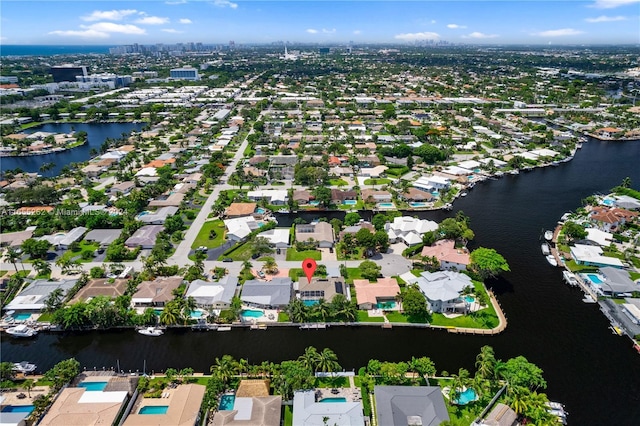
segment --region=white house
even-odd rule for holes
[[[289,247],[290,232],[290,228],[277,228],[265,231],[259,234],[260,237],[263,237],[269,240],[270,244],[278,248],[284,248]]]
[[[460,297],[462,291],[467,287],[474,287],[471,279],[466,275],[458,272],[450,271],[439,271],[434,273],[428,272],[422,272],[416,283],[427,300],[427,306],[430,311],[439,313],[446,312],[453,312],[466,309],[466,304]]]
[[[418,179],[412,183],[413,187],[431,192],[431,191],[436,190],[447,189],[450,185],[450,179],[440,176],[423,176]]]
[[[246,194],[248,198],[253,201],[259,201],[265,199],[269,204],[278,205],[283,205],[287,202],[288,198],[287,190],[257,190],[255,191],[250,191]]]
[[[392,243],[401,241],[410,246],[418,244],[422,242],[422,235],[430,231],[434,231],[438,228],[438,224],[436,222],[423,219],[418,219],[407,216],[393,218],[393,222],[385,224],[385,232],[386,230],[390,241]]]
[[[227,238],[232,241],[239,241],[246,237],[254,230],[259,228],[258,222],[251,216],[245,216],[236,218],[224,220],[224,223],[227,228]]]

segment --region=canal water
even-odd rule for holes
[[[562,283],[561,269],[550,267],[540,252],[540,237],[544,229],[551,229],[563,213],[578,208],[583,198],[595,192],[605,193],[628,175],[636,188],[640,183],[640,142],[600,142],[593,139],[583,147],[571,162],[479,184],[466,197],[456,201],[452,212],[423,212],[418,215],[438,221],[462,209],[470,218],[476,237],[471,246],[493,247],[505,256],[512,270],[499,279],[488,283],[495,291],[508,319],[506,332],[496,336],[467,336],[450,334],[437,330],[395,328],[337,327],[325,330],[300,330],[293,328],[271,328],[266,331],[239,330],[223,333],[218,332],[198,333],[185,330],[168,330],[161,338],[149,338],[132,331],[95,332],[60,334],[41,334],[34,340],[14,340],[3,335],[1,360],[14,361],[30,360],[45,370],[61,359],[73,357],[89,369],[115,368],[117,361],[124,370],[141,371],[146,362],[147,371],[187,367],[206,372],[217,357],[226,354],[247,358],[252,363],[296,358],[309,345],[333,348],[345,369],[357,369],[371,358],[394,361],[407,360],[414,356],[430,356],[440,371],[455,372],[460,366],[474,372],[474,359],[482,345],[491,345],[502,360],[521,354],[544,369],[550,399],[565,402],[572,425],[640,425],[640,356],[632,349],[630,340],[611,334],[608,322],[595,305],[581,303],[583,293]],[[288,224],[281,215],[280,224]],[[318,216],[300,215],[308,219]]]
[[[0,170],[4,171],[19,168],[26,172],[36,172],[48,177],[58,175],[63,167],[71,163],[89,161],[91,149],[99,150],[102,144],[107,138],[118,139],[124,134],[128,134],[132,131],[140,131],[147,123],[139,123],[128,122],[124,123],[52,123],[30,128],[25,133],[43,132],[56,133],[72,133],[80,131],[87,132],[88,142],[81,146],[64,151],[44,155],[17,157],[0,157]],[[54,167],[50,171],[40,172],[41,165],[46,163],[53,163]]]

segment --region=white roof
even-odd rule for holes
[[[532,160],[536,160],[538,159],[538,155],[531,152],[523,152],[521,153],[516,153],[513,155],[518,156],[519,156],[526,159]]]
[[[152,167],[146,167],[141,169],[134,175],[137,176],[155,176],[157,175],[157,171],[156,168]]]
[[[122,403],[126,399],[128,395],[128,391],[85,391],[79,399],[77,403]]]
[[[312,389],[307,391],[298,391],[294,393],[293,410],[293,426],[318,426],[329,425],[352,426],[364,426],[363,406],[361,402],[316,402],[315,392]]]
[[[386,225],[388,230],[393,230],[396,234],[400,235],[403,233],[415,232],[416,233],[421,234],[438,229],[438,225],[436,222],[424,219],[419,219],[408,216],[404,216],[400,217],[396,217],[392,223]]]
[[[427,299],[434,301],[448,301],[457,299],[464,288],[468,286],[473,286],[471,279],[466,275],[461,273],[450,271],[440,271],[432,273],[424,271],[418,279],[417,284]]]
[[[455,175],[468,175],[473,173],[472,170],[471,170],[457,166],[449,166],[442,171],[445,173]]]
[[[640,310],[635,304],[631,304],[627,303],[626,304],[622,304],[622,306],[635,320],[640,322]]]
[[[458,163],[458,166],[464,169],[468,169],[472,170],[481,166],[480,162],[473,160],[467,160]]]
[[[606,232],[600,230],[596,228],[586,228],[587,234],[586,239],[595,242],[601,246],[608,246],[611,242],[613,238],[613,234]]]
[[[251,199],[255,199],[266,198],[272,201],[280,201],[285,202],[288,197],[287,190],[258,190],[254,191],[249,191],[246,196]]]
[[[489,157],[478,160],[481,162],[481,163],[487,165],[488,165],[492,160],[495,167],[502,167],[506,165],[508,163],[501,160],[495,158]]]
[[[265,231],[259,234],[259,236],[263,237],[269,240],[270,243],[275,245],[280,244],[289,244],[290,231],[288,228],[282,229],[284,228],[276,228],[269,230]]]
[[[620,259],[604,256],[601,247],[594,246],[576,244],[576,245],[570,247],[571,255],[577,263],[584,262],[599,265],[605,265],[609,266],[624,267]]]
[[[539,149],[538,149],[530,151],[530,152],[539,156],[546,157],[554,157],[559,154],[557,152],[549,149],[543,148]]]
[[[409,284],[412,284],[417,282],[418,281],[418,277],[417,277],[411,272],[406,272],[402,274],[401,273],[400,277],[402,280]]]
[[[224,223],[228,230],[228,234],[235,236],[239,238],[243,238],[249,235],[253,230],[258,229],[258,224],[255,219],[251,216],[242,217],[224,220]]]
[[[415,245],[421,243],[422,239],[417,233],[413,232],[409,232],[409,233],[403,236],[403,238],[406,244],[412,246],[410,245]]]

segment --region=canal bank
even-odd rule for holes
[[[563,401],[571,415],[571,425],[634,425],[640,421],[640,360],[628,341],[612,334],[608,322],[595,304],[582,303],[582,291],[562,284],[562,270],[550,266],[540,254],[539,234],[541,229],[550,229],[562,214],[575,208],[581,200],[595,192],[606,192],[629,175],[634,186],[640,185],[640,144],[599,142],[591,140],[579,151],[572,162],[480,183],[465,197],[457,200],[452,211],[414,212],[410,214],[439,221],[463,209],[477,237],[469,244],[472,249],[481,246],[494,248],[506,258],[512,270],[502,277],[488,282],[509,320],[507,330],[495,336],[458,335],[437,330],[396,327],[389,329],[374,327],[337,327],[304,330],[288,327],[273,327],[263,331],[240,329],[224,333],[195,333],[188,330],[167,330],[164,336],[153,339],[129,330],[121,331],[42,334],[32,341],[1,338],[1,360],[14,361],[29,360],[45,370],[61,359],[75,357],[89,369],[115,366],[118,360],[123,369],[142,370],[145,359],[148,369],[162,371],[169,367],[178,368],[191,367],[198,371],[207,371],[216,358],[227,353],[254,363],[268,360],[276,362],[297,357],[308,346],[333,348],[345,369],[359,368],[372,359],[399,361],[409,359],[413,356],[430,356],[439,370],[456,371],[461,367],[475,371],[475,357],[482,345],[493,345],[497,357],[503,359],[523,355],[543,369],[550,399]],[[307,221],[315,216],[299,213]]]

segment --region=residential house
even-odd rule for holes
[[[434,191],[438,191],[450,188],[450,179],[440,176],[422,176],[412,183],[412,186],[418,189],[430,192]]]
[[[358,308],[363,310],[378,309],[392,310],[397,309],[396,301],[396,297],[400,292],[400,288],[395,278],[378,278],[377,282],[371,282],[367,279],[354,279],[353,282],[355,288],[358,304]]]
[[[347,190],[331,189],[331,202],[336,205],[343,204],[345,200],[357,200],[357,192],[354,190]]]
[[[295,240],[301,242],[312,240],[316,242],[320,248],[328,248],[333,247],[335,241],[332,226],[327,222],[315,222],[310,224],[299,224],[295,226]]]
[[[122,182],[112,185],[108,192],[111,196],[123,195],[127,195],[136,187],[135,182],[131,181]]]
[[[143,281],[139,284],[136,292],[132,295],[131,303],[134,308],[157,307],[163,307],[166,303],[174,298],[172,292],[182,284],[183,278],[179,276],[172,276],[170,277],[158,277],[152,281]]]
[[[21,246],[24,241],[32,237],[34,231],[36,227],[32,226],[23,231],[20,231],[0,234],[0,247],[17,247]]]
[[[95,229],[90,231],[85,235],[84,240],[88,242],[93,242],[98,243],[102,247],[106,247],[114,241],[119,238],[122,232],[122,229]]]
[[[449,312],[466,311],[467,307],[466,303],[460,298],[462,291],[467,287],[474,287],[471,279],[466,275],[458,272],[450,271],[440,271],[438,272],[422,272],[415,282],[427,300],[427,308],[432,312],[442,313]]]
[[[234,404],[231,410],[220,410],[215,413],[210,424],[214,426],[280,426],[281,422],[282,401],[282,397],[278,395],[269,395],[269,380],[241,380],[237,391],[235,395]]]
[[[367,203],[391,202],[392,198],[392,194],[388,191],[384,190],[362,189],[361,193],[363,201]]]
[[[604,256],[602,248],[595,246],[579,244],[570,247],[571,256],[577,264],[581,265],[601,267],[611,266],[617,268],[623,268],[624,266],[620,259],[612,257]]]
[[[429,192],[425,191],[412,187],[407,189],[407,191],[399,194],[400,197],[409,202],[429,202],[434,199],[433,195]]]
[[[616,232],[620,226],[638,217],[640,213],[618,208],[611,208],[604,206],[595,206],[589,213],[589,220],[593,223],[600,229],[606,232]]]
[[[259,229],[259,225],[253,216],[245,216],[241,217],[237,217],[233,219],[227,219],[223,221],[227,229],[226,238],[230,241],[239,241],[249,236],[252,231]]]
[[[269,242],[271,246],[279,249],[289,247],[290,233],[290,228],[275,228],[260,233],[258,236],[266,238]]]
[[[74,303],[78,301],[85,301],[98,296],[107,296],[113,298],[123,295],[127,289],[128,280],[120,278],[115,279],[105,278],[101,278],[97,279],[90,279],[88,283],[79,290],[70,303]]]
[[[194,384],[181,384],[166,393],[166,398],[141,398],[138,404],[134,408],[133,413],[128,415],[124,421],[123,426],[143,426],[160,425],[183,426],[195,426],[200,424],[200,414],[202,402],[204,398],[206,387],[202,385]],[[156,414],[150,415],[144,413],[140,414],[141,407],[152,407],[154,406],[162,406],[168,408],[164,414]]]
[[[303,390],[294,392],[293,407],[293,426],[315,426],[326,425],[353,426],[365,426],[365,422],[362,402],[331,402],[319,400],[314,390]]]
[[[441,389],[437,386],[375,386],[374,390],[377,424],[388,426],[405,426],[409,425],[432,426],[437,426],[450,420]]]
[[[359,172],[359,176],[366,177],[374,178],[378,178],[385,173],[388,168],[387,166],[379,165],[374,167],[368,168],[361,168]]]
[[[105,171],[108,169],[104,166],[97,165],[96,163],[90,163],[90,164],[86,166],[81,169],[82,173],[88,177],[93,178],[97,177]]]
[[[151,249],[155,246],[156,242],[156,238],[159,233],[164,229],[163,225],[145,225],[135,231],[134,234],[125,241],[125,246],[131,248],[135,248],[140,247],[143,249]]]
[[[247,196],[251,201],[257,201],[266,200],[267,203],[274,205],[285,205],[288,199],[288,195],[287,190],[276,190],[270,189],[268,190],[264,190],[248,191]]]
[[[385,224],[385,231],[387,231],[390,243],[403,242],[409,246],[413,246],[422,242],[422,237],[426,232],[438,230],[438,225],[436,222],[423,219],[419,219],[407,216],[403,216],[394,218],[393,222]]]
[[[238,283],[237,277],[233,277],[226,275],[216,282],[200,280],[195,280],[190,283],[185,294],[185,298],[192,297],[195,299],[197,306],[206,309],[210,308],[217,309],[228,309],[235,294]]]
[[[349,287],[345,283],[343,277],[333,277],[325,278],[313,277],[310,283],[306,277],[300,277],[298,283],[296,283],[298,296],[304,303],[316,303],[321,299],[330,303],[337,294],[342,294],[350,300]]]
[[[629,272],[625,270],[612,267],[602,267],[599,271],[604,279],[602,283],[598,285],[605,295],[617,297],[624,294],[629,294],[640,291],[640,285],[635,283],[630,277]]]
[[[346,234],[356,234],[359,230],[364,229],[369,230],[372,234],[376,232],[374,226],[369,222],[361,220],[358,224],[346,227],[341,231],[339,235],[339,239],[342,240]]]
[[[589,242],[594,243],[602,247],[607,247],[612,243],[613,239],[613,234],[608,232],[604,232],[597,228],[586,228],[587,235],[585,240]]]
[[[292,298],[293,292],[293,284],[291,279],[287,277],[276,277],[267,282],[255,280],[250,280],[245,282],[242,288],[242,292],[240,298],[244,304],[261,308],[283,308],[289,304]]]
[[[231,203],[227,209],[225,210],[225,214],[227,218],[234,218],[252,215],[255,212],[257,205],[256,203]]]
[[[487,416],[480,424],[482,426],[511,426],[518,425],[521,424],[517,422],[518,417],[517,413],[508,406],[502,403],[497,403],[492,410]]]
[[[310,192],[306,190],[294,190],[293,195],[293,201],[298,203],[300,205],[305,205],[309,203],[310,199],[312,199],[312,196]]]
[[[162,225],[165,223],[166,219],[174,215],[178,212],[179,208],[175,206],[167,206],[159,208],[156,212],[143,212],[137,216],[137,220],[150,225]]]
[[[18,312],[32,312],[36,313],[42,311],[45,307],[45,301],[53,291],[59,288],[63,290],[63,296],[77,283],[77,279],[69,279],[58,281],[53,281],[41,279],[37,279],[32,282],[23,290],[14,297],[3,309],[6,311],[12,310]]]
[[[87,232],[88,229],[84,227],[77,227],[72,229],[66,233],[58,233],[41,237],[42,240],[46,240],[58,249],[68,249],[70,245],[76,242],[81,240],[83,235]]]
[[[428,246],[423,247],[421,254],[422,257],[435,257],[440,264],[440,269],[444,270],[448,269],[462,271],[466,269],[470,262],[470,256],[469,251],[465,248],[456,248],[454,240],[437,240],[432,246]]]

